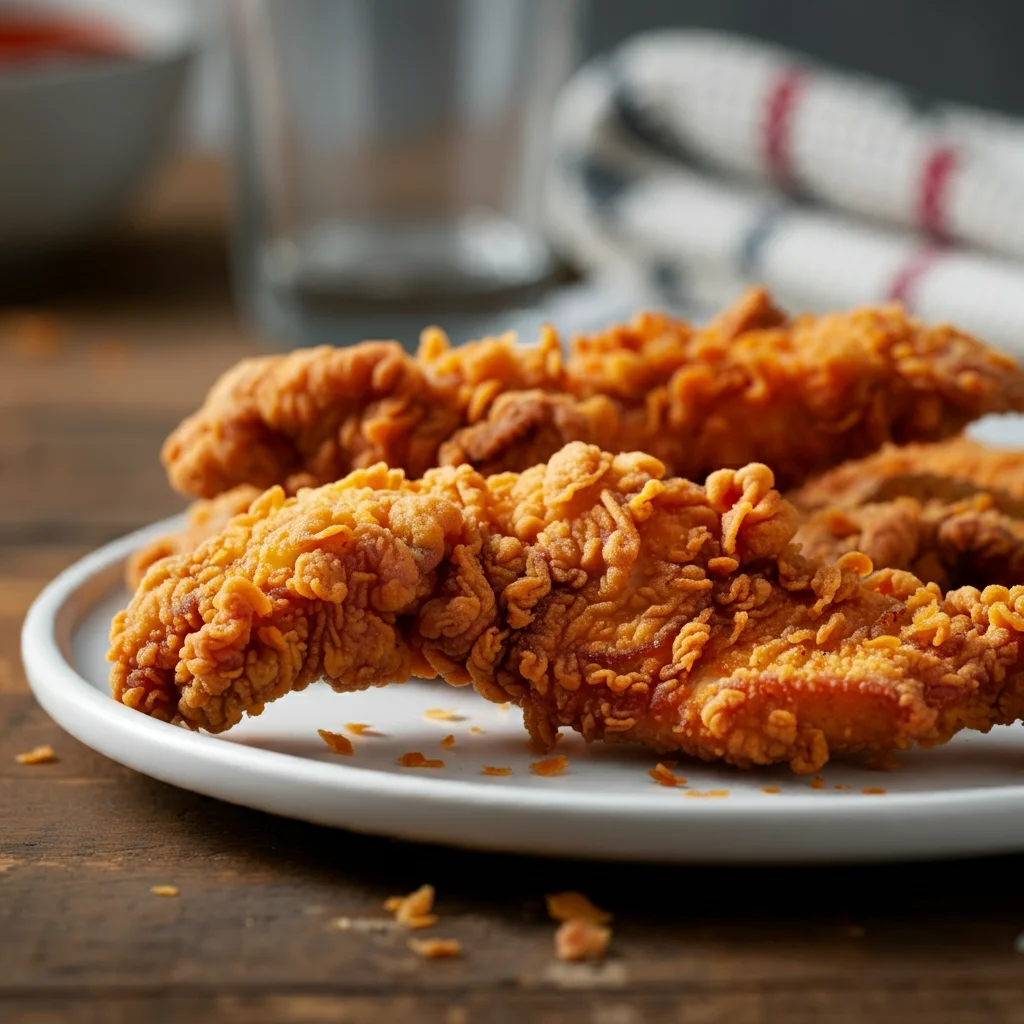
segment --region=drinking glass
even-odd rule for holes
[[[546,153],[549,115],[559,86],[573,69],[580,0],[228,0],[236,118],[236,276],[243,303],[265,335],[288,342],[351,341],[369,329],[415,341],[412,329],[432,320],[469,323],[494,308],[516,303],[549,278],[555,265],[540,228],[541,181]]]

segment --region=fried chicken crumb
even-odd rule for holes
[[[456,722],[465,720],[465,716],[458,715],[454,709],[449,710],[445,709],[436,708],[424,711],[423,715],[427,720],[446,721],[454,721]]]
[[[384,909],[394,914],[397,922],[407,928],[414,929],[429,927],[436,923],[437,917],[431,913],[435,895],[435,891],[432,885],[424,885],[406,896],[392,896],[384,902]]]
[[[16,755],[15,759],[19,764],[26,765],[33,765],[51,763],[57,760],[53,747],[47,744],[38,746],[28,751]]]
[[[685,784],[687,780],[684,778],[675,774],[671,769],[669,765],[663,762],[659,762],[654,768],[648,770],[648,775],[659,785],[666,787],[673,787]]]
[[[409,948],[419,956],[427,959],[440,958],[452,958],[461,956],[461,945],[458,939],[443,939],[439,938],[419,939],[411,938],[408,942]]]
[[[177,886],[164,884],[151,887],[150,892],[154,895],[161,897],[179,897],[180,891]]]
[[[565,922],[573,920],[580,920],[598,924],[608,924],[613,918],[612,914],[596,906],[584,895],[575,890],[545,895],[548,914],[553,919],[560,922]]]
[[[482,774],[490,776],[507,776],[512,774],[512,767],[500,767],[485,765],[482,768]]]
[[[566,769],[568,765],[568,758],[564,755],[553,756],[530,764],[530,770],[533,774],[545,777],[555,776],[563,773]]]
[[[352,743],[348,738],[341,734],[321,729],[317,729],[318,733],[325,743],[334,753],[345,756],[352,756],[354,753],[354,747]]]
[[[879,795],[886,794],[887,790],[883,788],[875,787],[864,787],[861,792],[866,795]]]
[[[850,786],[838,784],[833,787],[835,791],[848,791],[852,788]]]
[[[469,728],[469,733],[477,735],[481,735],[485,733],[485,730],[477,726],[473,726]]]
[[[820,774],[816,774],[809,783],[810,787],[817,790],[823,790],[825,787],[824,777]]]
[[[763,793],[770,794],[779,794],[781,789],[777,786],[766,786],[761,788]]]
[[[498,705],[498,709],[505,712],[509,711],[511,707],[511,702],[503,702]]]
[[[372,727],[366,723],[353,722],[344,724],[344,729],[354,735],[359,736],[365,735],[370,732]]]
[[[64,331],[60,321],[52,315],[43,313],[24,313],[10,318],[7,332],[11,346],[20,356],[37,359],[50,359],[56,355],[62,343]]]
[[[441,746],[445,749],[451,749],[454,747],[456,740],[454,734],[448,734],[441,742]]]
[[[730,791],[723,789],[714,789],[703,792],[695,790],[685,790],[682,795],[686,797],[711,798],[721,798],[730,796]]]
[[[399,764],[404,767],[444,768],[445,764],[443,760],[437,759],[428,759],[420,752],[407,752],[397,759]]]
[[[555,955],[559,960],[576,961],[600,959],[605,954],[611,938],[611,929],[605,925],[598,924],[581,918],[573,918],[560,925],[555,934]]]

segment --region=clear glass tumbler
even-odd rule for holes
[[[550,110],[575,57],[579,0],[228,0],[235,87],[237,196],[236,269],[243,302],[265,335],[288,342],[348,342],[375,327],[394,337],[431,319],[441,321],[510,302],[550,276],[554,263],[540,230],[540,198]]]

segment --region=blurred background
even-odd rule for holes
[[[755,65],[780,45],[782,62],[819,62],[825,82],[853,72],[848,90],[828,121],[861,124],[861,131],[823,137],[809,113],[806,145],[856,165],[868,138],[875,150],[859,173],[891,177],[891,191],[906,190],[891,154],[927,145],[918,135],[1003,161],[1004,181],[1024,166],[1024,87],[1016,45],[1024,10],[1010,2],[799,0],[633,0],[426,0],[150,0],[0,0],[0,302],[10,311],[105,303],[225,304],[264,344],[345,343],[369,335],[397,336],[412,346],[424,321],[439,321],[457,340],[510,326],[530,334],[545,316],[571,330],[590,329],[651,302],[697,316],[728,300],[746,279],[765,279],[789,302],[810,308],[897,297],[940,317],[955,316],[1005,344],[1017,334],[1015,245],[1019,188],[994,197],[988,180],[980,212],[954,210],[954,220],[1010,222],[998,238],[982,227],[952,240],[985,255],[960,272],[964,287],[981,276],[991,316],[962,303],[916,295],[918,250],[948,243],[946,224],[908,222],[894,206],[914,197],[851,197],[834,181],[814,181],[814,153],[804,155],[808,181],[781,181],[769,159],[762,181],[745,166],[742,138],[718,139],[686,103],[741,122],[769,109],[771,90],[755,99],[734,66]],[[789,241],[806,254],[779,265],[723,266],[721,249],[743,250],[749,231],[728,225],[739,217],[752,232],[773,210],[758,202],[767,186],[788,205],[810,206],[815,216]],[[606,205],[607,182],[627,176],[677,185],[631,219]],[[564,85],[579,66],[612,68],[607,106]],[[625,163],[605,144],[628,100],[635,115]],[[682,204],[678,238],[663,244],[645,224]],[[631,40],[644,33],[667,44],[678,33],[675,55],[631,53]],[[872,108],[871,88],[888,83],[901,89]],[[828,275],[807,255],[834,254]],[[821,238],[839,217],[853,231]],[[730,41],[750,47],[748,57],[729,55]],[[939,273],[935,292],[948,295],[949,283]]]
[[[701,319],[752,281],[763,281],[792,309],[822,309],[898,300],[928,319],[949,319],[1011,350],[1024,351],[1024,83],[1018,55],[1024,8],[1008,0],[685,0],[75,0],[0,0],[0,493],[20,495],[0,505],[0,532],[15,540],[69,530],[63,496],[75,478],[82,535],[98,541],[176,508],[158,464],[159,441],[198,402],[217,374],[246,354],[302,344],[394,337],[414,348],[421,327],[438,323],[457,341],[510,328],[528,342],[547,318],[565,333],[597,329],[649,305]]]

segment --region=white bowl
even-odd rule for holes
[[[28,260],[79,242],[109,222],[140,187],[172,134],[188,65],[195,48],[195,9],[185,0],[49,0],[14,3],[0,1],[0,14],[22,10],[35,15],[56,13],[111,26],[128,40],[133,55],[109,60],[76,59],[48,62],[0,63],[0,259]]]

